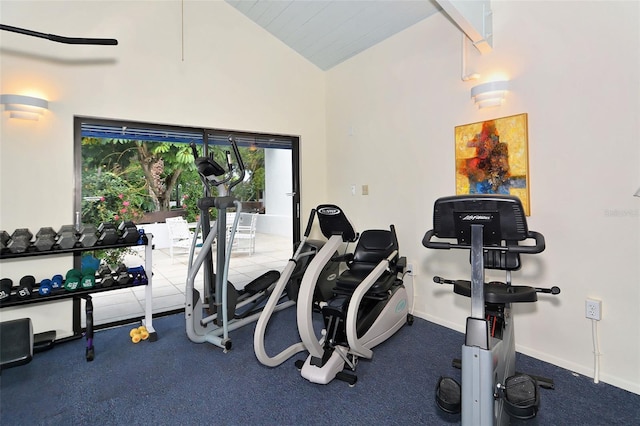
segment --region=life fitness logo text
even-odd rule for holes
[[[477,214],[468,214],[462,217],[463,222],[464,221],[489,221],[493,218],[489,215]]]
[[[323,215],[329,215],[327,216],[337,215],[341,213],[341,210],[337,208],[331,207],[323,207],[318,210],[318,214],[319,213]]]

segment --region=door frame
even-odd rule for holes
[[[194,127],[154,123],[83,116],[74,116],[74,199],[73,212],[80,212],[82,200],[82,147],[83,125],[91,125],[133,129],[137,128],[149,129],[153,131],[160,131],[168,134],[175,133],[199,134],[206,151],[208,144],[208,135],[218,135],[223,136],[234,135],[241,146],[249,141],[259,148],[277,147],[284,148],[288,145],[292,152],[292,163],[291,167],[292,177],[292,201],[291,205],[292,219],[292,244],[298,243],[301,237],[300,224],[300,187],[300,137],[293,135],[267,133],[200,127]]]

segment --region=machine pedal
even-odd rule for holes
[[[504,390],[504,406],[507,413],[512,417],[525,420],[530,419],[536,416],[539,404],[539,399],[538,386],[536,380],[530,376],[525,374],[516,374],[505,379]]]
[[[449,377],[440,377],[436,387],[436,402],[439,408],[447,413],[454,414],[460,413],[461,409],[461,386],[457,381]]]

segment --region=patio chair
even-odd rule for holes
[[[169,247],[170,256],[173,263],[174,251],[176,249],[180,249],[187,253],[190,250],[195,233],[190,230],[188,223],[183,217],[174,217],[166,219],[170,242]],[[196,242],[198,248],[202,245],[202,239],[199,235],[197,243]]]
[[[249,213],[241,212],[237,228],[234,239],[234,242],[232,250],[237,251],[247,252],[251,255],[255,253],[255,244],[257,220],[258,214],[256,213]]]

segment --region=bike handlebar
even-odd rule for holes
[[[514,253],[520,253],[533,254],[542,252],[545,248],[545,240],[543,235],[534,231],[529,231],[526,239],[532,239],[535,241],[535,245],[501,245],[497,246],[493,245],[487,246],[483,246],[483,250],[496,250]],[[435,249],[471,249],[471,244],[456,244],[443,241],[432,241],[435,236],[435,232],[433,229],[426,232],[422,242],[424,247]]]

